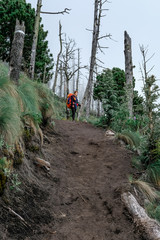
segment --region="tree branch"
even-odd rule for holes
[[[72,10],[70,9],[66,8],[62,11],[58,12],[45,12],[41,11],[42,14],[66,14],[64,13],[68,14],[70,14],[68,13]]]
[[[78,68],[74,71],[75,72],[70,73],[70,76],[69,81],[77,71],[83,68],[87,68],[87,66],[83,66]]]
[[[101,59],[96,58],[96,60],[103,64],[105,63],[100,60]]]
[[[98,40],[105,38],[111,38],[111,34],[106,34],[106,35],[99,37]]]
[[[147,58],[146,63],[152,59],[155,54],[156,53],[152,54],[152,55],[148,60]]]
[[[147,75],[152,71],[155,66],[152,66],[148,72],[147,70]]]
[[[93,32],[94,31],[86,28],[87,31],[89,31]]]

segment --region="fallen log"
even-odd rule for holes
[[[143,233],[141,234],[144,234],[146,238],[144,239],[149,240],[160,240],[160,224],[155,220],[150,218],[147,214],[144,208],[139,205],[139,204],[133,195],[129,192],[126,192],[121,195],[121,197],[122,201],[126,207],[129,212],[132,216],[137,226],[143,229]]]

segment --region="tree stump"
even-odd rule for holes
[[[21,68],[22,57],[23,53],[24,42],[25,32],[25,28],[24,23],[23,21],[21,25],[18,19],[16,19],[16,25],[15,29],[14,38],[12,44],[11,52],[10,63],[10,79],[15,82],[14,83],[18,85],[19,76]]]

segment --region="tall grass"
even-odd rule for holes
[[[23,73],[21,76],[18,87],[11,82],[9,78],[9,73],[7,65],[0,63],[0,134],[3,138],[6,144],[13,145],[16,143],[22,134],[25,124],[30,124],[35,128],[39,129],[40,123],[45,119],[49,119],[54,113],[54,100],[52,92],[44,86],[45,85],[29,80]]]
[[[22,133],[22,124],[20,116],[21,116],[19,105],[17,98],[18,98],[18,94],[16,90],[16,87],[9,81],[8,72],[7,66],[0,64],[0,133],[2,137],[3,135],[4,141],[8,144],[12,145]]]
[[[38,99],[38,95],[36,90],[33,86],[32,82],[29,80],[24,76],[20,78],[20,84],[17,89],[19,95],[22,102],[21,109],[21,116],[25,122],[28,118],[33,121],[33,122],[37,127],[41,120],[41,113],[39,108]],[[39,122],[38,120],[39,118]]]

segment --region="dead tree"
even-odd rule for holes
[[[78,69],[77,73],[76,86],[76,90],[78,93],[79,88],[79,84],[80,72],[80,63],[81,65],[80,58],[80,49],[78,48],[77,52],[78,50],[78,61],[77,65]]]
[[[124,49],[125,61],[125,68],[126,86],[126,93],[128,106],[129,116],[132,117],[133,115],[133,69],[132,58],[132,54],[131,39],[126,31],[124,33],[124,43],[125,51]]]
[[[76,45],[74,40],[70,39],[68,40],[70,41],[65,40],[64,47],[65,49],[63,55],[62,53],[62,58],[61,62],[63,63],[63,69],[66,80],[67,88],[67,96],[69,93],[69,82],[78,71],[80,71],[80,69],[85,68],[86,68],[86,66],[82,66],[78,65],[78,67],[75,63],[75,67],[73,71],[73,61],[72,61],[74,57],[74,54],[76,50],[75,47]]]
[[[37,8],[35,20],[34,31],[34,33],[32,47],[31,53],[30,66],[30,75],[31,79],[34,79],[35,66],[36,52],[37,47],[38,35],[39,31],[40,17],[40,13],[42,5],[42,0],[38,0],[37,3]]]
[[[60,74],[60,94],[59,94],[61,98],[62,96],[62,92],[63,80],[63,76],[62,63],[60,65],[60,70],[59,68]]]
[[[72,68],[72,72],[76,71],[75,70],[75,65],[76,67],[75,62],[75,54],[73,54]],[[72,78],[72,83],[73,93],[75,90],[75,73]],[[77,70],[77,72],[78,72],[78,71]]]
[[[57,60],[56,65],[55,75],[53,87],[53,92],[55,93],[56,86],[57,84],[58,70],[59,63],[61,54],[62,54],[62,26],[60,22],[59,23],[59,38],[60,48],[59,52],[57,56]]]
[[[97,100],[97,117],[100,117],[100,100]]]
[[[67,89],[66,85],[67,87],[65,76],[64,77],[64,93],[63,93],[65,100],[67,96]]]
[[[36,13],[34,29],[34,33],[32,47],[31,55],[30,66],[30,76],[32,80],[34,78],[35,66],[36,53],[38,37],[40,21],[40,13],[47,14],[62,14],[67,13],[69,14],[70,9],[66,8],[62,11],[58,12],[41,12],[42,2],[42,0],[37,0],[37,9]]]
[[[65,49],[63,54],[62,55],[63,69],[66,81],[67,89],[67,96],[69,93],[69,82],[75,73],[76,71],[73,72],[72,69],[72,65],[73,55],[75,51],[75,45],[76,45],[74,40],[73,39],[69,39],[69,41],[65,40],[67,39],[65,37],[64,49]]]
[[[104,38],[110,37],[110,35],[107,35],[99,37],[100,31],[100,27],[101,19],[104,15],[103,16],[103,11],[108,10],[102,8],[104,3],[107,1],[99,0],[95,0],[94,15],[94,19],[92,41],[91,58],[90,62],[89,75],[87,86],[85,91],[81,106],[80,112],[79,113],[79,117],[80,117],[84,109],[86,103],[86,115],[87,119],[89,117],[91,98],[92,87],[93,79],[94,68],[95,66],[96,56],[98,48],[102,51],[102,47],[100,46],[99,41],[100,40]]]
[[[95,64],[95,68],[93,82],[92,86],[92,90],[91,103],[91,107],[93,113],[94,111],[95,102],[94,97],[94,85],[96,81],[96,78],[98,74],[98,69],[96,63]]]
[[[16,25],[14,34],[14,38],[12,44],[10,60],[10,75],[11,81],[12,79],[17,86],[18,84],[19,76],[21,68],[22,57],[23,53],[24,42],[25,32],[25,28],[24,23],[23,21],[21,25],[18,19],[16,19]]]
[[[73,77],[80,69],[85,68],[87,67],[85,66],[75,66],[74,72],[73,69],[72,65],[73,63],[73,56],[76,50],[75,47],[76,45],[74,40],[73,39],[69,39],[68,42],[66,38],[65,37],[64,47],[64,51],[62,55],[62,59],[61,61],[63,64],[63,68],[64,76],[66,84],[66,94],[68,95],[70,91],[69,90],[69,83],[70,81]],[[67,114],[67,118],[69,117],[68,113],[69,115],[67,108],[66,110]]]
[[[150,134],[152,137],[153,127],[153,94],[155,94],[157,93],[157,89],[155,84],[155,77],[153,76],[149,76],[149,74],[152,70],[154,67],[154,66],[147,70],[147,64],[150,59],[154,56],[154,54],[150,57],[147,59],[148,48],[146,48],[142,45],[141,47],[140,45],[140,49],[142,56],[143,60],[142,61],[142,67],[140,67],[141,69],[142,78],[144,86],[145,102],[146,112],[148,116],[149,122],[149,126]],[[155,90],[154,88],[155,85]]]

